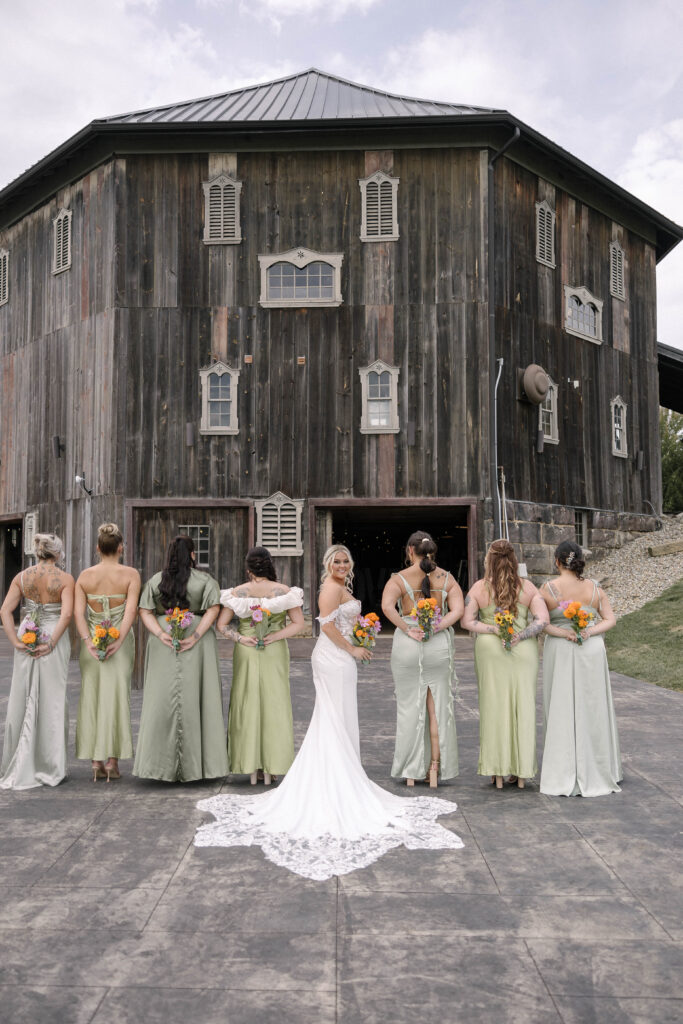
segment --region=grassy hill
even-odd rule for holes
[[[683,691],[683,579],[637,611],[622,617],[611,631],[605,635],[608,659],[611,670],[675,690]]]

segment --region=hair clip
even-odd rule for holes
[[[566,558],[565,563],[567,568],[571,567],[572,564],[575,557],[575,551],[570,551]]]

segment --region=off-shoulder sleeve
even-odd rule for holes
[[[239,618],[249,618],[251,605],[260,603],[257,598],[239,597],[235,595],[234,589],[220,591],[220,603],[225,607],[229,607],[235,614]]]
[[[211,607],[219,604],[221,594],[218,582],[207,573],[202,596],[200,610],[204,612]]]
[[[333,621],[336,618],[339,611],[339,606],[326,616],[318,616],[316,620],[320,622],[321,626]]]
[[[273,613],[277,613],[299,607],[303,606],[304,597],[304,593],[302,589],[297,587],[292,587],[287,593],[271,598],[263,599],[260,603],[267,609]]]
[[[144,585],[141,592],[139,602],[139,608],[153,611],[157,611],[157,603],[159,599],[158,585],[162,574],[156,574],[147,581]]]

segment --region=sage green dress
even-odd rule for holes
[[[561,638],[546,636],[543,660],[543,685],[545,740],[540,781],[540,792],[550,795],[595,797],[621,791],[618,783],[623,778],[618,733],[612,698],[609,672],[603,635],[591,636],[580,645]],[[560,607],[550,611],[550,623],[561,628],[569,628]],[[597,583],[590,604],[581,606],[599,619]],[[559,596],[549,584],[550,593],[559,601]]]
[[[134,634],[130,629],[120,649],[110,658],[100,662],[93,657],[82,641],[79,660],[82,680],[76,729],[76,758],[90,760],[105,760],[111,757],[126,759],[133,757],[130,715],[130,690],[135,654]],[[95,628],[108,619],[113,627],[120,628],[125,611],[125,594],[104,595],[87,594],[86,619],[90,636],[94,635]],[[103,606],[101,611],[93,610],[89,601],[97,601]],[[110,599],[122,599],[123,603],[111,609]]]
[[[294,757],[293,724],[289,677],[290,656],[286,640],[280,640],[261,649],[236,643],[233,656],[233,672],[228,721],[228,757],[230,774],[250,774],[260,769],[269,774],[284,775],[291,765]],[[303,590],[293,587],[288,593],[272,598],[237,598],[232,590],[221,591],[221,604],[232,609],[238,621],[239,634],[247,636],[256,636],[251,620],[250,606],[257,604],[271,612],[268,623],[268,632],[275,632],[285,627],[287,610],[303,605]]]
[[[491,634],[477,634],[475,642],[475,667],[478,683],[480,718],[480,747],[478,774],[486,776],[503,776],[511,774],[524,779],[531,778],[537,773],[536,744],[536,690],[539,661],[538,641],[536,637],[521,641],[508,652],[503,648],[500,636]],[[527,626],[529,608],[519,603],[513,628],[517,633]],[[496,604],[492,603],[480,609],[479,620],[487,624],[495,625]]]
[[[432,693],[438,725],[440,756],[439,778],[446,780],[459,775],[458,750],[452,686],[458,682],[455,672],[453,630],[448,628],[423,641],[415,641],[399,629],[395,630],[392,643],[391,663],[397,712],[395,750],[391,773],[392,777],[419,779],[425,777],[431,760],[429,721],[426,704],[428,689]],[[447,593],[445,589],[431,591],[440,600],[442,615],[447,613]],[[416,597],[411,587],[402,574],[397,573],[413,603],[422,597],[421,593]],[[416,620],[402,614],[403,621],[414,627]]]
[[[215,632],[210,628],[192,649],[179,654],[154,636],[148,635],[145,660],[143,704],[133,774],[144,778],[184,782],[226,776],[228,766],[224,735],[221,687]],[[193,620],[184,635],[191,636],[204,612],[219,602],[219,584],[206,573],[193,569],[187,584],[186,606],[193,614]],[[157,573],[143,587],[138,607],[154,611],[161,628],[167,631],[166,611],[159,592],[161,573]]]

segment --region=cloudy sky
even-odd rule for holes
[[[360,82],[403,94],[506,109],[677,222],[683,224],[683,80],[680,45],[683,34],[683,5],[677,0],[416,0],[22,0],[0,0],[2,31],[0,39],[0,188],[94,118],[215,93],[314,67]],[[659,341],[683,348],[683,242],[658,269]]]

